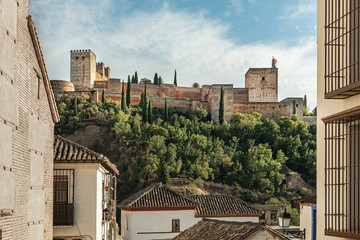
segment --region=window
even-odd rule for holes
[[[360,42],[360,1],[356,0],[325,0],[325,98],[336,99],[343,99],[360,93],[360,56],[359,52]]]
[[[343,237],[356,238],[360,238],[360,145],[360,106],[359,107],[325,118],[324,117],[325,129],[325,205],[325,232],[327,235]]]
[[[262,77],[262,80],[265,80],[265,77]]]
[[[54,185],[53,183],[54,188],[53,199],[54,204],[53,209],[53,221],[55,226],[73,226],[74,214],[74,170],[68,169],[55,169],[54,172]]]
[[[173,219],[172,222],[172,232],[180,232],[180,220],[178,219]]]

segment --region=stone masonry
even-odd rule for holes
[[[53,193],[52,185],[53,179],[53,133],[54,123],[59,120],[53,95],[51,89],[35,28],[32,19],[28,14],[28,0],[0,0],[0,94],[2,101],[0,107],[0,240],[8,240],[27,239],[31,240],[52,239]]]
[[[209,112],[213,121],[217,123],[219,115],[220,90],[222,85],[224,92],[225,119],[229,122],[233,113],[240,113],[249,114],[255,112],[261,113],[263,118],[270,118],[277,120],[282,116],[290,117],[295,114],[299,115],[301,121],[303,114],[303,102],[302,98],[287,98],[282,101],[278,102],[278,70],[275,59],[273,59],[271,68],[250,68],[245,75],[245,88],[234,88],[232,84],[214,85],[204,85],[199,88],[183,87],[179,87],[172,84],[166,84],[156,85],[148,84],[147,89],[149,98],[152,102],[153,107],[163,107],[165,102],[165,97],[170,106],[178,106],[193,110],[201,106]],[[101,101],[102,92],[104,89],[106,98],[115,101],[121,101],[121,95],[122,83],[121,79],[114,78],[110,78],[110,68],[105,67],[104,63],[96,63],[96,55],[90,50],[73,50],[70,52],[71,58],[71,64],[70,81],[74,86],[75,90],[71,90],[69,82],[57,80],[52,82],[57,97],[66,94],[71,97],[85,95],[91,96],[94,100],[94,92],[96,92],[96,101]],[[132,105],[136,105],[140,103],[141,94],[144,90],[144,84],[136,84],[132,83],[131,93]],[[125,92],[126,90],[126,81],[125,83]]]

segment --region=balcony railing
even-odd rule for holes
[[[53,222],[54,226],[70,226],[74,225],[74,205],[72,204],[54,204],[53,213]]]

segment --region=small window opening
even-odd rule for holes
[[[296,104],[296,107],[298,107],[298,104]]]
[[[265,80],[265,77],[262,77],[262,80]]]
[[[173,219],[172,222],[172,232],[180,232],[180,219]]]
[[[84,57],[83,55],[82,59],[86,58]]]
[[[77,61],[79,57],[76,57],[76,59]]]

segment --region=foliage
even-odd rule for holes
[[[177,85],[177,74],[175,69],[174,78],[174,85],[178,86]]]
[[[158,182],[162,182],[164,184],[169,185],[170,183],[170,176],[168,166],[166,162],[164,161],[162,161],[160,165],[158,170],[158,174],[157,178]]]
[[[125,93],[124,86],[125,84],[123,80],[122,84],[122,88],[121,101],[121,107],[122,111],[125,111],[125,105],[126,107],[125,98]]]
[[[152,105],[150,99],[148,102],[148,117],[147,115],[148,119],[148,123],[152,123],[152,117],[153,119],[152,114]]]
[[[136,70],[135,73],[134,77],[135,83],[136,83],[140,82],[138,80],[138,75]]]
[[[102,100],[101,98],[102,103],[105,103],[105,92],[103,88],[102,93]]]
[[[60,116],[60,122],[55,125],[55,134],[68,134],[84,127],[90,122],[106,127],[108,139],[105,145],[111,145],[111,152],[106,152],[106,147],[98,147],[99,151],[106,155],[112,154],[121,161],[117,163],[120,173],[119,193],[124,197],[142,187],[155,179],[159,173],[163,162],[168,166],[169,177],[179,177],[212,181],[236,186],[249,189],[254,195],[254,201],[263,193],[275,198],[283,197],[289,199],[308,194],[306,189],[298,193],[286,184],[283,166],[285,165],[292,170],[299,172],[307,183],[314,187],[316,178],[316,129],[302,122],[295,116],[290,119],[285,117],[276,122],[270,119],[262,120],[260,113],[246,114],[235,113],[229,123],[213,124],[207,112],[201,107],[193,111],[188,111],[184,108],[178,107],[169,107],[166,99],[166,108],[154,108],[149,112],[151,104],[147,98],[146,86],[141,98],[141,104],[126,111],[121,111],[121,104],[110,100],[103,102],[93,102],[90,97],[81,96],[77,100],[64,97],[56,101]]]
[[[153,84],[155,85],[159,85],[159,80],[157,72],[156,74],[155,72],[154,77]]]
[[[130,76],[128,75],[127,89],[126,94],[126,104],[127,108],[130,108],[131,102],[131,87]]]
[[[199,88],[200,87],[199,83],[196,82],[192,84],[192,87],[195,88]]]

